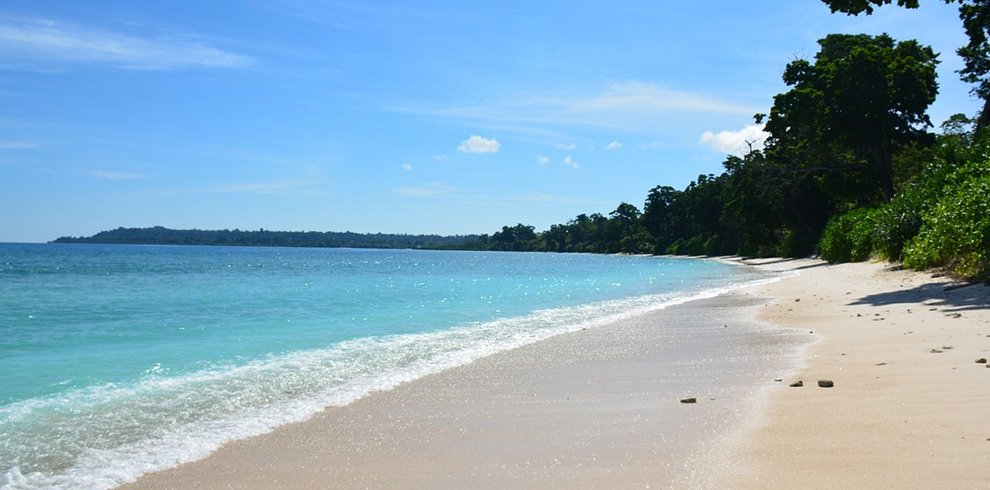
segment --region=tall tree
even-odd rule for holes
[[[962,80],[974,85],[970,92],[984,100],[983,108],[977,120],[976,133],[980,134],[982,129],[990,126],[990,41],[990,0],[943,0],[946,4],[959,3],[959,16],[969,41],[965,46],[959,48],[957,52],[964,61],[964,67],[958,71]],[[892,0],[820,0],[831,8],[831,12],[841,12],[852,15],[857,15],[861,13],[872,14],[875,7],[891,4]],[[906,8],[919,8],[919,0],[897,0],[897,5]]]
[[[769,156],[811,172],[857,171],[872,178],[870,183],[888,200],[893,194],[892,154],[900,147],[927,138],[926,129],[931,123],[926,111],[937,95],[936,72],[937,57],[930,48],[913,41],[896,42],[886,34],[878,36],[833,34],[819,41],[821,48],[814,61],[797,60],[787,65],[783,79],[792,89],[775,97],[766,129],[771,135],[767,142]],[[847,190],[860,194],[870,189],[858,188]]]

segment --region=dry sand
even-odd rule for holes
[[[990,488],[990,370],[975,360],[990,356],[990,314],[987,287],[980,285],[945,291],[946,282],[924,274],[891,270],[883,264],[822,265],[813,261],[762,261],[760,267],[802,272],[772,284],[675,307],[626,323],[563,335],[408,383],[261,436],[228,444],[207,459],[146,476],[135,488]],[[722,344],[693,348],[697,328],[719,328]],[[700,403],[684,406],[676,398],[696,394]],[[834,388],[819,388],[816,383],[825,377],[834,381]],[[796,379],[805,381],[801,389],[787,386]]]
[[[990,488],[990,368],[976,360],[990,356],[990,288],[981,284],[955,289],[949,280],[922,273],[894,270],[887,264],[872,263],[813,267],[796,277],[760,288],[758,294],[777,299],[762,310],[761,317],[782,326],[813,330],[824,338],[807,350],[807,368],[787,379],[769,394],[768,405],[746,434],[733,459],[735,472],[723,488]],[[818,379],[832,379],[834,388],[818,388]],[[769,267],[791,268],[797,262],[780,262]],[[798,379],[805,383],[800,389],[787,386]]]

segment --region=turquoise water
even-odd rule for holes
[[[368,393],[557,334],[621,319],[764,278],[759,271],[711,261],[628,256],[380,250],[0,244],[0,486],[14,488],[111,488],[145,473],[203,457],[228,440],[251,436],[309,416],[328,406],[345,404]]]

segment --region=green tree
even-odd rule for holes
[[[937,95],[936,72],[937,57],[930,48],[913,41],[896,42],[888,36],[851,35],[833,34],[819,41],[821,48],[813,63],[798,59],[787,66],[783,79],[792,89],[775,97],[766,129],[771,135],[767,142],[770,156],[814,172],[856,171],[866,180],[849,190],[857,196],[875,190],[888,200],[894,193],[893,155],[899,148],[930,138],[925,130],[931,123],[926,111]]]
[[[990,40],[990,0],[943,0],[946,4],[959,3],[959,16],[969,41],[965,46],[960,47],[957,51],[964,61],[964,67],[958,71],[962,80],[973,85],[972,93],[985,101],[982,110],[977,120],[976,130],[977,134],[990,125]],[[833,12],[841,12],[852,15],[857,15],[864,12],[868,15],[873,13],[874,8],[892,3],[891,0],[822,0]],[[919,8],[919,0],[897,0],[897,5],[906,8]]]
[[[892,3],[891,0],[822,0],[822,2],[828,5],[833,13],[838,12],[843,12],[852,15],[857,15],[861,13],[872,14],[874,10],[874,6],[878,7]],[[897,0],[897,5],[908,8],[918,8],[918,0]]]
[[[617,208],[609,214],[609,222],[607,236],[606,250],[611,253],[621,252],[628,253],[639,253],[647,248],[648,238],[643,227],[640,210],[634,205],[624,202],[619,204]]]
[[[669,186],[657,186],[650,190],[644,205],[644,211],[642,216],[644,228],[653,244],[653,250],[657,253],[663,253],[669,245],[673,243],[676,239],[674,227],[674,218],[670,209],[682,193]]]

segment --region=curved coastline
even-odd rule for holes
[[[731,291],[722,290],[673,305],[595,325],[504,351],[370,395],[340,407],[330,408],[307,421],[280,427],[267,434],[229,443],[205,459],[146,476],[126,488],[252,487],[263,484],[291,487],[411,487],[468,486],[481,489],[508,486],[572,487],[604,485],[620,481],[638,485],[703,485],[720,475],[702,468],[719,455],[759,405],[758,394],[772,384],[774,378],[800,366],[799,350],[810,338],[795,331],[786,331],[754,318],[763,301],[748,291],[769,281],[761,280]],[[690,392],[701,399],[695,407],[679,404],[679,398]]]
[[[655,485],[666,488],[975,488],[990,481],[990,423],[984,409],[990,404],[990,369],[977,362],[990,354],[990,302],[986,285],[953,286],[948,279],[894,269],[887,264],[845,264],[831,267],[815,261],[747,261],[750,264],[774,270],[802,270],[802,274],[713,298],[672,307],[644,319],[644,322],[705,320],[700,313],[720,310],[733,324],[721,327],[730,332],[754,318],[746,337],[753,340],[761,330],[775,335],[788,331],[793,341],[782,351],[778,342],[768,358],[789,359],[756,376],[741,395],[702,393],[696,406],[680,405],[669,391],[647,396],[651,376],[638,376],[637,362],[650,357],[627,355],[649,344],[631,333],[649,331],[634,325],[583,330],[496,355],[373,395],[340,409],[325,411],[311,421],[226,446],[210,458],[152,475],[127,488],[233,487],[264,485],[352,487],[502,486],[563,487]],[[664,409],[665,416],[690,414],[679,426],[698,429],[692,436],[665,429],[660,418],[616,416],[632,414],[615,403],[594,414],[591,395]],[[553,436],[575,430],[569,454],[552,445]],[[831,378],[834,388],[817,388],[817,378]],[[758,376],[777,372],[779,382]],[[697,359],[683,365],[696,368],[704,363]],[[802,379],[804,387],[789,387],[789,383]]]

